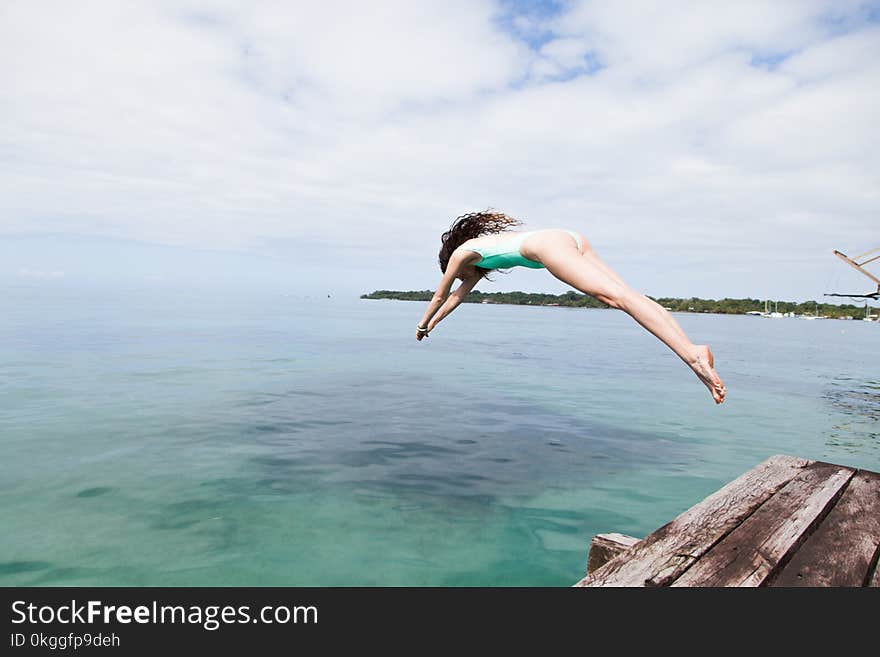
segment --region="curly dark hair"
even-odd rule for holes
[[[486,211],[469,213],[457,217],[453,222],[448,231],[444,232],[441,237],[442,245],[439,254],[439,262],[441,271],[445,274],[451,254],[462,244],[470,239],[489,234],[500,233],[514,226],[521,225],[522,222],[489,207]],[[491,270],[479,267],[475,267],[484,279]]]

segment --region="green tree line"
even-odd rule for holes
[[[591,296],[572,291],[557,295],[544,293],[508,292],[483,292],[474,290],[466,298],[465,303],[483,303],[594,308],[608,307]],[[726,298],[717,300],[696,298],[649,297],[671,311],[724,314],[740,314],[765,311],[765,302],[759,299],[749,298],[740,299]],[[774,301],[769,304],[770,310],[785,313],[793,312],[797,315],[818,315],[835,318],[864,316],[864,307],[850,304],[841,305],[821,303],[812,300],[803,302]],[[371,293],[361,295],[361,299],[387,299],[417,301],[430,301],[434,292],[430,290],[411,291],[377,290]]]

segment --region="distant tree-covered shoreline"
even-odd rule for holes
[[[607,306],[590,296],[572,291],[557,295],[544,293],[508,292],[491,292],[472,291],[465,299],[465,303],[476,303],[593,308],[607,308]],[[740,299],[718,299],[650,297],[670,311],[721,314],[745,314],[751,312],[762,312],[766,309],[764,300],[750,298]],[[860,318],[864,316],[864,307],[850,304],[842,305],[820,303],[811,300],[806,302],[772,301],[769,310],[786,314],[791,313],[798,315],[818,315],[831,318]],[[429,290],[413,291],[377,290],[371,293],[361,295],[361,299],[387,299],[413,301],[430,301],[434,292]]]

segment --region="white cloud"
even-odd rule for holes
[[[278,94],[290,93],[291,97],[314,90],[333,101],[337,111],[359,115],[366,109],[391,111],[402,102],[463,98],[476,91],[502,88],[521,69],[528,57],[526,49],[492,28],[494,7],[491,3],[463,1],[438,3],[399,1],[373,3],[369,5],[333,0],[319,3],[260,2],[244,15],[241,34],[249,48],[248,69],[256,80]]]
[[[20,268],[17,273],[18,279],[46,281],[51,280],[57,280],[65,277],[65,272],[57,270],[44,270],[24,268]]]
[[[668,3],[634,0],[614,3],[578,2],[554,23],[556,30],[571,37],[590,41],[598,46],[610,68],[621,69],[649,84],[658,80],[667,81],[667,76],[734,50],[764,55],[797,49],[821,37],[822,31],[816,19],[833,8],[852,11],[854,3],[830,3],[811,0],[794,0],[769,3],[762,0],[743,0],[733,3],[713,3],[690,0]]]
[[[417,287],[432,286],[438,233],[455,214],[490,204],[539,224],[581,227],[637,285],[662,284],[669,293],[707,293],[699,286],[714,287],[722,294],[746,294],[778,274],[773,256],[782,247],[796,258],[788,293],[809,297],[818,285],[813,265],[833,247],[858,250],[874,245],[880,196],[880,145],[875,126],[880,103],[880,33],[859,4],[834,2],[646,3],[569,3],[559,16],[519,15],[509,21],[520,34],[551,36],[532,47],[503,28],[502,8],[490,2],[424,3],[414,2],[334,3],[114,3],[5,3],[0,10],[0,107],[0,234],[71,233],[187,246],[305,252],[320,262],[341,248],[350,267],[371,272],[362,285]],[[549,283],[515,275],[499,284],[540,289]],[[713,282],[692,274],[712,253]],[[373,254],[382,254],[384,273],[367,265]],[[580,75],[588,56],[603,68]]]

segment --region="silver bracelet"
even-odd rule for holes
[[[417,326],[418,333],[419,332],[424,333],[428,333],[428,328],[426,327]]]

